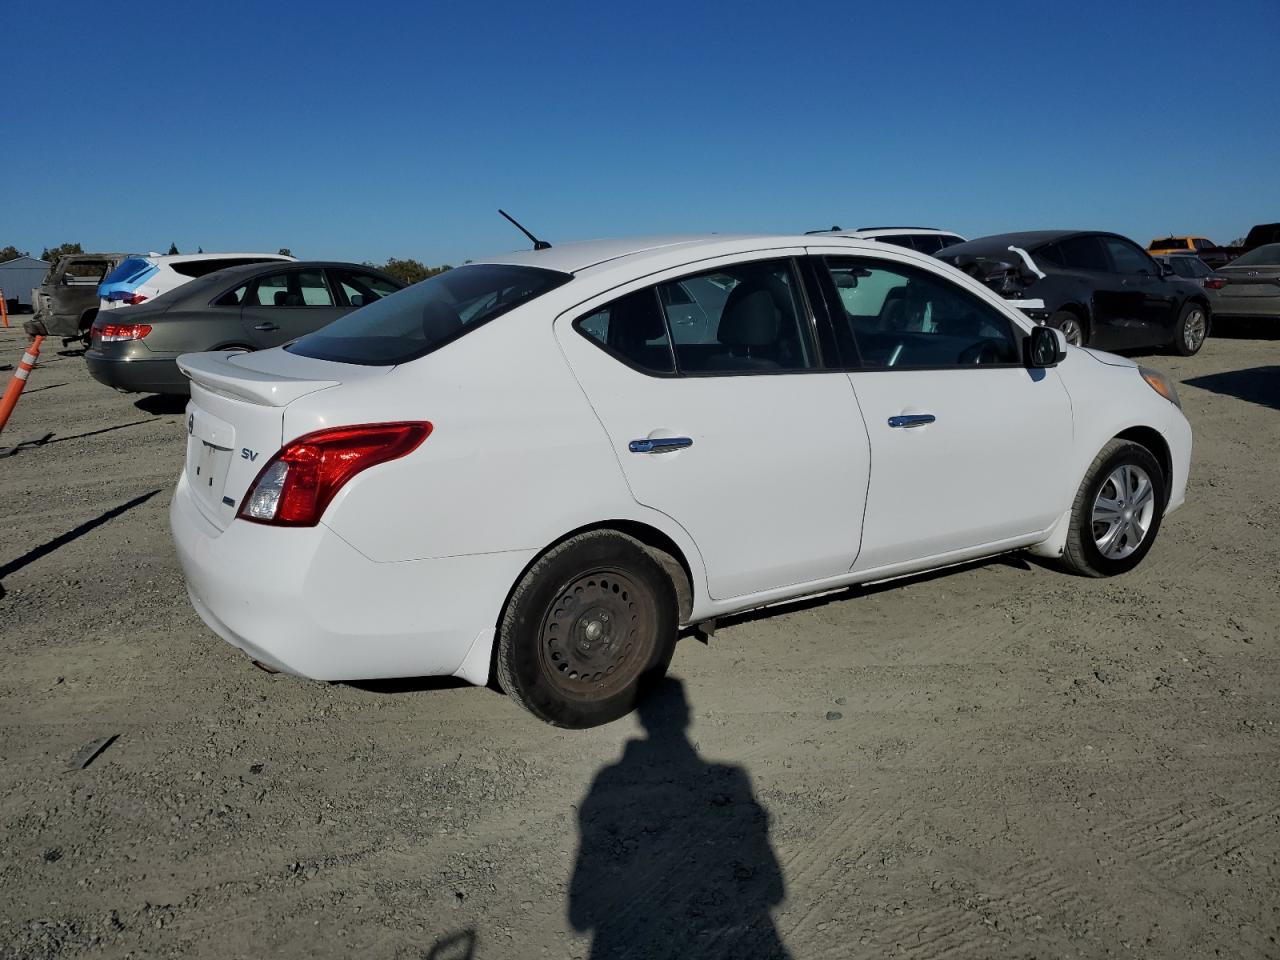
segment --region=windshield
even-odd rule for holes
[[[1183,250],[1188,249],[1188,244],[1186,238],[1175,238],[1171,237],[1159,240],[1153,240],[1149,246],[1149,250]]]
[[[395,365],[421,357],[508,311],[526,303],[572,279],[570,274],[538,268],[480,263],[450,270],[361,308],[285,347],[287,351],[312,358],[365,365]]]
[[[1240,265],[1244,266],[1253,265],[1280,265],[1280,243],[1271,243],[1259,247],[1236,258],[1231,265]]]

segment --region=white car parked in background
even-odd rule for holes
[[[495,674],[511,697],[547,722],[583,728],[621,716],[670,661],[679,626],[814,593],[1025,548],[1094,577],[1124,573],[1148,554],[1164,517],[1185,499],[1192,434],[1168,380],[1121,357],[1067,346],[1059,331],[1034,325],[978,282],[924,254],[884,244],[829,236],[714,237],[570,243],[457,268],[374,303],[284,347],[250,354],[204,353],[179,358],[191,382],[187,461],[170,509],[172,528],[194,607],[213,630],[266,666],[322,680],[453,674],[480,685]]]
[[[935,228],[913,227],[865,227],[854,230],[845,230],[836,226],[826,230],[809,231],[806,235],[811,236],[820,234],[858,239],[871,239],[933,255],[945,247],[964,242],[966,238],[955,233]]]
[[[253,253],[202,253],[191,255],[163,255],[131,256],[120,263],[99,285],[99,312],[139,304],[153,299],[192,280],[229,267],[272,261],[293,261],[292,255]]]

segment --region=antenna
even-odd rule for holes
[[[501,215],[519,230],[533,243],[535,251],[550,249],[551,245],[549,242],[541,240],[536,237],[511,216],[500,208],[498,211]]]

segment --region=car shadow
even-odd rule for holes
[[[149,394],[135,401],[134,405],[138,410],[155,415],[179,414],[184,412],[189,398],[185,396],[160,394]]]
[[[1213,322],[1212,336],[1216,338],[1270,340],[1280,339],[1280,323],[1276,319],[1227,317],[1225,318],[1215,318]]]
[[[755,795],[749,775],[743,767],[706,761],[689,739],[690,710],[681,681],[667,677],[639,703],[638,717],[646,736],[628,741],[619,760],[598,772],[578,808],[579,845],[568,888],[567,915],[573,929],[592,934],[591,960],[639,957],[720,958],[788,958],[770,912],[785,899],[785,878],[769,837],[769,815]]]
[[[370,693],[389,695],[438,691],[472,686],[469,682],[460,678],[448,676],[431,676],[427,677],[394,678],[352,681],[343,681],[341,685]]]
[[[1051,561],[1019,553],[1013,553],[971,561],[871,584],[859,584],[835,589],[828,593],[792,601],[781,601],[770,606],[717,618],[716,629],[769,618],[776,615],[813,609],[836,603],[874,595],[882,592],[900,589],[908,585],[925,583],[964,571],[994,566],[1004,566],[1023,571],[1030,571],[1038,567],[1052,567]],[[697,634],[696,627],[691,626],[682,630],[681,637]]]
[[[1182,381],[1183,384],[1254,403],[1274,409],[1280,409],[1280,366],[1271,365],[1202,376]]]

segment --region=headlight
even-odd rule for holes
[[[1147,382],[1149,386],[1168,401],[1181,408],[1180,400],[1172,381],[1159,371],[1140,366],[1138,370],[1143,379]]]

